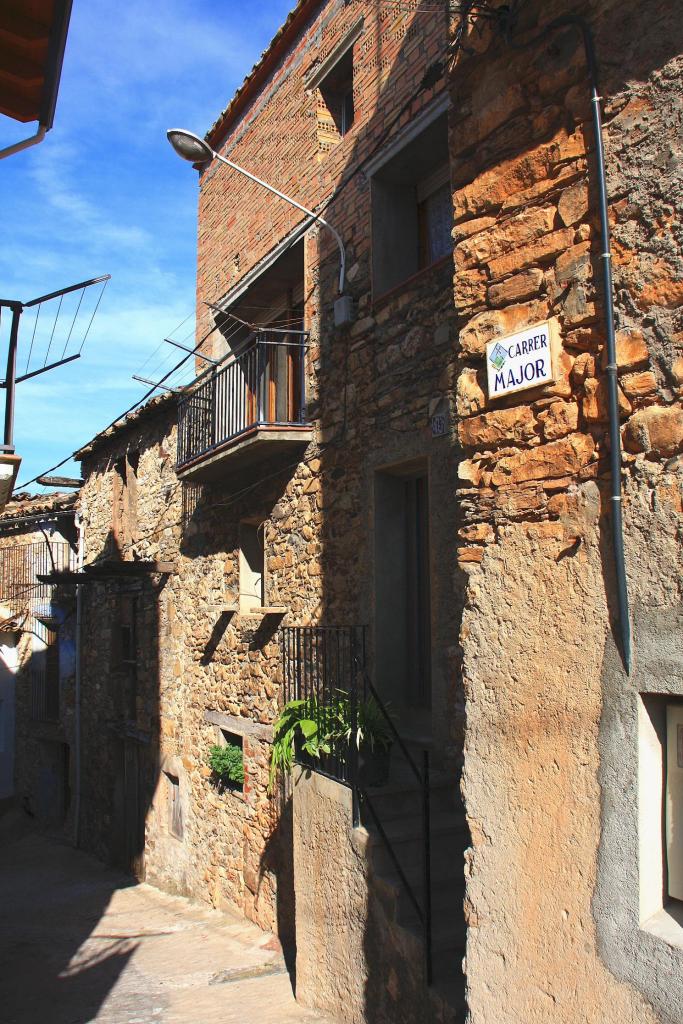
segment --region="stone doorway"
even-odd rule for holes
[[[375,675],[379,692],[389,702],[405,736],[428,739],[431,735],[432,675],[431,598],[429,483],[426,459],[381,469],[375,476],[375,602],[374,615],[375,637]]]

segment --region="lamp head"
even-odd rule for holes
[[[195,134],[185,129],[168,129],[167,137],[175,152],[182,158],[192,163],[205,163],[211,160],[214,155],[213,150],[205,141]]]

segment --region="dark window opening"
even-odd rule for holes
[[[255,524],[247,522],[241,522],[240,528],[239,576],[240,584],[240,611],[244,613],[259,609],[265,605],[265,556],[263,542],[263,524]]]
[[[391,290],[422,269],[432,265],[452,251],[452,197],[450,188],[446,115],[441,115],[379,168],[372,177],[372,237],[373,289],[376,296]]]
[[[32,720],[54,722],[59,719],[60,699],[60,655],[59,634],[46,628],[44,641],[45,645],[43,650],[34,650],[31,661],[32,687]]]
[[[354,121],[353,78],[353,51],[351,47],[336,64],[320,84],[319,89],[326,108],[333,121],[338,133],[342,137],[348,132]]]

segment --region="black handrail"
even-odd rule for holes
[[[219,365],[213,367],[199,378],[193,390],[183,395],[178,404],[177,465],[182,466],[262,426],[299,427],[305,424],[304,378],[307,337],[306,332],[292,331],[290,340],[284,332],[265,329],[255,334],[249,344]]]
[[[429,752],[424,750],[421,770],[400,734],[385,704],[365,670],[365,626],[341,627],[304,626],[282,628],[282,664],[286,700],[315,698],[316,713],[322,715],[327,704],[341,694],[348,696],[351,741],[316,759],[297,754],[297,760],[309,769],[333,778],[351,789],[353,827],[359,827],[361,803],[367,809],[421,925],[423,934],[425,979],[429,986],[432,981],[432,943],[430,781]],[[375,702],[399,751],[404,757],[418,784],[421,797],[422,850],[422,898],[406,874],[367,787],[360,781],[357,735],[359,706],[369,695]]]
[[[400,864],[396,853],[367,792],[359,783],[356,774],[354,788],[358,789],[362,801],[370,811],[374,822],[422,925],[425,957],[425,977],[428,985],[432,984],[432,916],[431,893],[431,836],[430,777],[429,754],[427,750],[423,750],[423,767],[421,772],[401,736],[380,695],[362,666],[361,670],[364,680],[365,686],[375,701],[404,757],[420,785],[421,795],[422,837],[422,866],[423,902],[421,906]]]

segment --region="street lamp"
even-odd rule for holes
[[[337,243],[340,254],[339,295],[343,296],[345,284],[345,249],[339,233],[320,215],[315,213],[255,175],[216,152],[204,139],[185,129],[168,129],[167,137],[175,152],[182,158],[192,163],[206,164],[215,158],[255,182],[301,211],[330,231]],[[335,320],[337,323],[337,313],[335,307]]]

